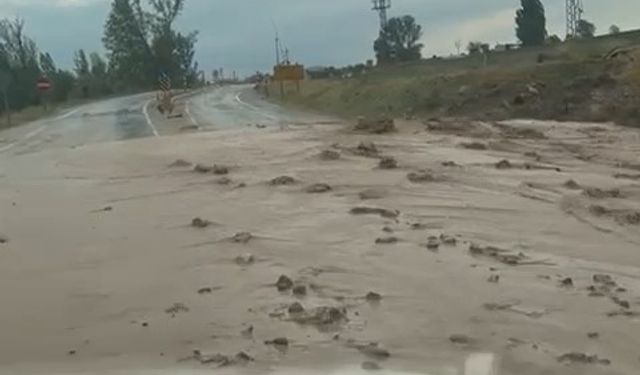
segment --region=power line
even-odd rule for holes
[[[391,0],[372,0],[373,4],[373,10],[377,11],[379,13],[381,30],[382,30],[386,27],[388,19],[387,14],[387,10],[391,8]]]
[[[568,38],[577,36],[579,22],[582,20],[582,16],[584,12],[584,8],[582,0],[566,0],[566,35]]]

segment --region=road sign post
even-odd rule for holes
[[[297,64],[281,64],[274,67],[274,80],[278,82],[280,87],[281,95],[283,98],[285,95],[285,90],[284,83],[287,81],[292,81],[296,83],[296,88],[299,94],[300,90],[300,83],[304,78],[304,66]]]
[[[0,70],[0,91],[2,92],[3,98],[4,109],[6,116],[6,122],[7,126],[11,126],[11,112],[9,103],[8,92],[8,88],[11,82],[11,77],[10,73],[6,71]]]
[[[51,82],[48,77],[44,76],[41,76],[37,81],[37,88],[41,95],[44,111],[46,112],[48,108],[48,106],[46,94],[51,90],[52,86]]]

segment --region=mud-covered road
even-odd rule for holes
[[[77,148],[53,147],[19,153],[16,145],[0,158],[0,326],[0,374],[195,374],[225,371],[232,373],[365,373],[379,367],[389,372],[440,375],[634,374],[640,366],[640,139],[638,131],[606,125],[516,121],[502,124],[463,121],[399,122],[397,132],[379,135],[351,132],[348,124],[337,124],[296,114],[285,125],[260,128],[245,125],[225,130],[89,144]],[[206,102],[218,96],[217,114],[249,98],[222,91],[190,99],[190,113],[201,128],[234,121],[208,117]],[[269,122],[245,113],[247,124]]]

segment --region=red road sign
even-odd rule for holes
[[[51,83],[49,79],[46,77],[40,77],[37,82],[37,87],[39,91],[44,92],[49,91],[51,87]]]

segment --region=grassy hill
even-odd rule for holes
[[[447,59],[435,58],[413,63],[375,68],[361,75],[346,79],[306,80],[299,95],[290,89],[285,100],[287,104],[307,107],[348,117],[361,115],[462,116],[490,119],[500,119],[518,117],[567,120],[614,121],[633,126],[640,126],[640,49],[640,30],[588,39],[576,40],[551,46],[490,53],[486,59],[482,56],[469,56]]]

